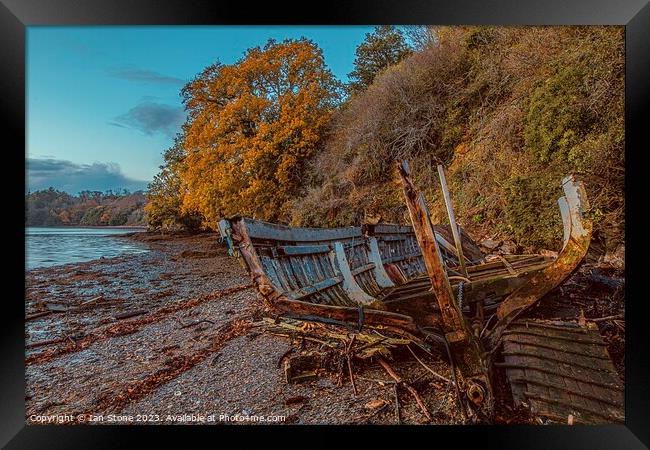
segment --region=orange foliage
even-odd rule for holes
[[[321,137],[339,98],[340,87],[324,63],[321,50],[311,41],[302,40],[269,41],[266,46],[250,49],[243,59],[232,65],[215,64],[207,68],[185,87],[182,92],[189,116],[184,128],[184,145],[186,156],[180,175],[182,183],[181,194],[183,211],[202,214],[207,226],[214,228],[221,217],[237,214],[248,215],[267,220],[283,221],[289,218],[288,203],[299,195],[303,184],[301,177],[306,162],[319,148]]]

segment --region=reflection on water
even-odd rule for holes
[[[106,228],[40,227],[28,227],[26,231],[26,260],[27,270],[39,267],[46,267],[96,259],[103,257],[113,257],[125,254],[133,254],[146,252],[147,248],[142,244],[115,236],[117,235],[144,230],[136,228]]]

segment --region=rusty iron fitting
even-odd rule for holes
[[[473,404],[477,407],[481,405],[485,397],[485,392],[483,387],[479,384],[471,380],[467,380],[467,386],[466,393],[468,397]]]

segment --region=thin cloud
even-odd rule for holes
[[[151,101],[145,101],[132,108],[126,113],[116,117],[110,124],[115,126],[136,129],[147,135],[153,135],[157,133],[172,137],[179,131],[181,126],[185,120],[185,113],[182,107],[163,104]]]
[[[109,76],[120,79],[139,82],[158,84],[174,85],[177,86],[185,84],[185,80],[176,77],[165,75],[155,71],[145,69],[131,68],[113,68],[107,70]]]
[[[115,163],[108,163],[78,164],[70,161],[51,158],[28,158],[27,163],[27,172],[28,190],[33,191],[47,189],[51,187],[74,194],[84,190],[101,191],[121,189],[125,188],[134,191],[147,189],[147,181],[131,179],[123,174],[119,165]]]

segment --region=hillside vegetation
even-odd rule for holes
[[[75,196],[52,188],[45,190],[36,191],[26,195],[26,226],[72,226],[76,225],[87,226],[145,226],[144,207],[147,198],[143,192],[130,193],[126,191],[116,193],[109,191],[103,193],[98,191],[84,191]]]
[[[411,159],[416,181],[431,203],[434,221],[446,221],[435,164],[444,164],[458,221],[475,234],[511,237],[524,247],[559,248],[561,240],[561,221],[556,201],[561,194],[560,184],[564,175],[574,173],[586,182],[597,236],[612,245],[623,239],[624,217],[624,39],[621,27],[567,27],[438,29],[438,43],[423,49],[382,73],[366,91],[353,98],[334,118],[324,152],[316,159],[311,172],[317,175],[305,198],[297,201],[292,219],[295,224],[330,226],[360,223],[368,216],[381,216],[385,221],[408,221],[402,194],[395,180],[394,159]]]
[[[237,213],[294,225],[335,226],[359,224],[370,217],[392,222],[409,223],[394,167],[395,159],[410,159],[417,185],[426,193],[435,222],[447,221],[437,179],[436,164],[444,164],[458,221],[475,237],[511,238],[524,250],[560,247],[562,228],[556,201],[561,194],[560,181],[571,172],[586,182],[595,226],[595,241],[612,248],[624,239],[624,36],[623,27],[456,27],[413,30],[411,41],[391,27],[380,27],[358,48],[347,99],[323,62],[320,50],[310,41],[269,42],[266,47],[253,49],[240,61],[232,66],[211,65],[183,90],[190,115],[171,158],[160,171],[173,183],[172,195],[162,195],[172,184],[159,182],[158,191],[150,189],[149,217],[160,218],[152,226],[181,225],[190,218],[205,228],[214,228],[219,217]],[[161,211],[151,199],[168,208],[166,214],[154,214]],[[171,204],[160,199],[176,198]]]

